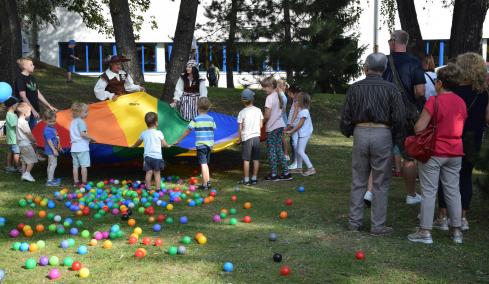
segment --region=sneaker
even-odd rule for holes
[[[304,173],[303,172],[303,170],[298,168],[294,168],[296,169],[289,169],[289,173],[300,174]]]
[[[373,194],[369,191],[367,191],[364,196],[364,202],[367,207],[371,207],[371,203],[373,198]]]
[[[204,190],[205,191],[209,190],[209,187],[206,185],[200,185],[199,188],[199,190]]]
[[[250,180],[251,184],[252,185],[256,185],[258,183],[257,179],[252,179]]]
[[[406,204],[410,205],[414,205],[420,203],[421,203],[422,199],[422,196],[417,193],[416,194],[414,197],[409,195],[406,196]]]
[[[290,161],[290,156],[288,155],[284,155],[286,160],[286,161]]]
[[[360,225],[360,226],[349,224],[348,225],[348,231],[353,232],[358,232],[362,230],[363,228],[364,227]]]
[[[443,217],[445,218],[438,218],[434,221],[433,226],[433,228],[444,231],[448,231],[449,230],[448,221],[447,217]]]
[[[54,181],[59,184],[61,184],[61,178],[55,178]]]
[[[297,164],[294,162],[293,164],[289,165],[288,169],[290,170],[297,169]]]
[[[408,235],[408,240],[412,242],[418,242],[426,244],[432,244],[433,242],[431,235],[431,233],[420,233],[420,231],[418,229],[415,233],[411,234]]]
[[[35,180],[29,172],[25,172],[27,173],[22,174],[21,179],[22,181],[35,182]]]
[[[315,175],[316,174],[316,170],[313,168],[309,168],[311,169],[307,169],[302,175],[304,176],[308,176]]]
[[[16,173],[17,171],[18,170],[14,167],[5,167],[4,170],[6,173]]]
[[[462,244],[463,242],[463,235],[461,230],[459,229],[454,229],[452,235],[452,241],[456,244]]]
[[[462,218],[461,223],[461,228],[459,228],[463,231],[467,231],[469,230],[469,226],[467,218]]]
[[[51,187],[56,187],[60,185],[59,183],[58,183],[54,180],[50,181],[49,180],[46,184],[46,186]]]
[[[251,184],[250,180],[246,181],[244,179],[239,181],[238,180],[238,184],[239,184],[247,186],[251,185]]]
[[[291,174],[289,173],[285,175],[280,175],[278,178],[279,181],[288,181],[293,180],[293,178]]]
[[[394,228],[385,226],[385,227],[378,229],[371,229],[370,234],[374,236],[381,236],[389,234],[393,232],[393,229]]]
[[[278,176],[277,175],[273,175],[271,174],[265,177],[266,182],[267,181],[276,181],[278,180]]]

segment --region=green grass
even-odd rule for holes
[[[17,201],[28,193],[52,198],[53,189],[44,187],[46,164],[37,164],[33,174],[39,181],[33,184],[19,183],[19,177],[0,173],[0,215],[8,219],[7,225],[0,229],[0,268],[6,271],[6,283],[34,283],[47,282],[48,267],[38,267],[31,271],[22,267],[29,256],[37,259],[42,255],[71,256],[90,269],[91,275],[86,281],[92,283],[275,283],[289,282],[298,283],[464,283],[489,282],[488,247],[489,239],[486,201],[480,199],[479,193],[475,191],[471,216],[471,230],[465,236],[465,243],[460,246],[454,245],[445,233],[435,231],[433,235],[435,243],[431,246],[408,243],[406,237],[417,225],[418,207],[404,205],[405,192],[399,179],[394,180],[390,191],[388,221],[395,229],[395,233],[386,237],[372,237],[367,232],[351,233],[346,231],[351,176],[350,163],[352,142],[338,134],[337,125],[343,96],[319,94],[314,97],[312,115],[315,125],[315,133],[307,150],[319,174],[308,178],[298,177],[290,183],[260,183],[255,187],[241,187],[241,192],[235,193],[236,182],[240,177],[241,165],[239,148],[235,148],[213,155],[211,167],[213,180],[220,193],[214,203],[198,208],[178,206],[169,214],[176,218],[186,214],[190,220],[188,225],[165,225],[161,233],[153,233],[144,216],[136,214],[138,224],[143,228],[145,236],[158,236],[164,239],[163,248],[149,247],[147,257],[141,261],[132,257],[137,247],[126,244],[129,227],[117,218],[108,216],[99,221],[85,217],[81,218],[90,231],[109,229],[110,225],[120,223],[126,234],[126,239],[114,241],[113,250],[104,250],[101,246],[89,247],[89,254],[81,256],[76,254],[75,249],[62,250],[58,247],[61,240],[69,237],[49,233],[35,234],[31,241],[42,239],[47,242],[46,250],[34,253],[23,253],[10,250],[13,240],[8,237],[8,231],[19,222],[49,225],[48,219],[35,218],[28,221],[24,216],[26,209],[18,208]],[[73,100],[95,101],[92,90],[95,79],[77,76],[74,85],[65,85],[62,71],[45,67],[37,73],[43,93],[60,108],[67,108]],[[211,89],[209,95],[216,110],[236,115],[241,107],[237,90]],[[138,168],[98,168],[89,170],[89,178],[95,181],[112,177],[142,179],[144,173]],[[170,245],[176,245],[183,234],[192,236],[199,231],[204,232],[208,239],[207,245],[190,244],[186,255],[172,257],[165,253]],[[247,214],[253,218],[251,225],[239,222],[237,226],[212,223],[211,218],[220,208],[238,208],[238,219]],[[192,158],[170,160],[167,174],[190,176],[197,168]],[[272,262],[273,252],[280,252],[284,258],[283,263],[291,267],[293,273],[286,278],[279,275],[280,264]],[[76,273],[61,267],[61,283],[80,282]],[[57,174],[70,184],[70,163],[58,167]],[[150,93],[157,96],[162,92],[162,84],[146,84]],[[236,270],[232,273],[222,273],[222,264],[227,261],[233,262]],[[365,250],[365,261],[356,261],[353,254],[360,249]],[[59,203],[55,212],[65,217],[71,216]],[[269,232],[276,232],[279,237],[278,242],[268,242]],[[283,210],[288,210],[289,218],[281,221],[277,215]],[[254,207],[248,211],[241,208],[244,201],[251,201]],[[291,197],[295,203],[287,208],[282,201]],[[301,194],[294,190],[300,185],[305,186],[306,192]],[[257,101],[259,107],[263,107],[263,95],[259,95]],[[268,165],[264,161],[261,174],[268,173]],[[88,241],[75,236],[77,246]],[[234,193],[239,197],[236,203],[229,199]],[[370,213],[365,210],[366,224]],[[27,240],[19,237],[16,241]]]

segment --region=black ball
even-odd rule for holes
[[[278,253],[275,253],[273,256],[274,263],[275,262],[281,262],[282,260],[282,255]]]
[[[129,218],[128,214],[124,214],[121,216],[121,220],[123,221],[127,221]]]
[[[127,212],[127,214],[128,216],[132,216],[133,212],[132,209],[128,209]]]

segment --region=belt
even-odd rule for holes
[[[385,124],[379,123],[375,123],[367,122],[365,123],[358,123],[354,126],[358,127],[362,127],[377,128],[389,128],[391,127]]]

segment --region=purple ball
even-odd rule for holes
[[[187,224],[188,222],[188,218],[186,216],[182,216],[180,219],[180,223],[183,224]]]
[[[112,210],[112,214],[114,215],[118,215],[119,213],[119,209],[115,208],[113,209]]]
[[[60,245],[61,248],[66,249],[69,247],[69,242],[67,240],[63,240]]]
[[[216,222],[221,222],[221,218],[220,215],[217,214],[213,216],[213,221]]]
[[[101,240],[103,238],[103,234],[101,232],[97,231],[96,233],[95,231],[94,237],[97,241]]]
[[[55,280],[53,279],[58,279],[61,275],[59,270],[55,268],[51,270],[48,275],[50,279]]]
[[[73,235],[78,235],[78,229],[76,228],[71,228],[70,230],[70,234]]]
[[[9,234],[11,236],[9,237],[15,238],[19,236],[20,232],[16,229],[12,229]]]
[[[31,218],[34,217],[35,213],[31,210],[30,210],[26,212],[26,216],[27,218]]]
[[[47,266],[49,263],[49,258],[46,256],[41,256],[39,260],[39,265],[42,266]]]
[[[102,235],[103,239],[108,239],[109,237],[109,232],[108,231],[104,231],[103,233],[102,231]]]

